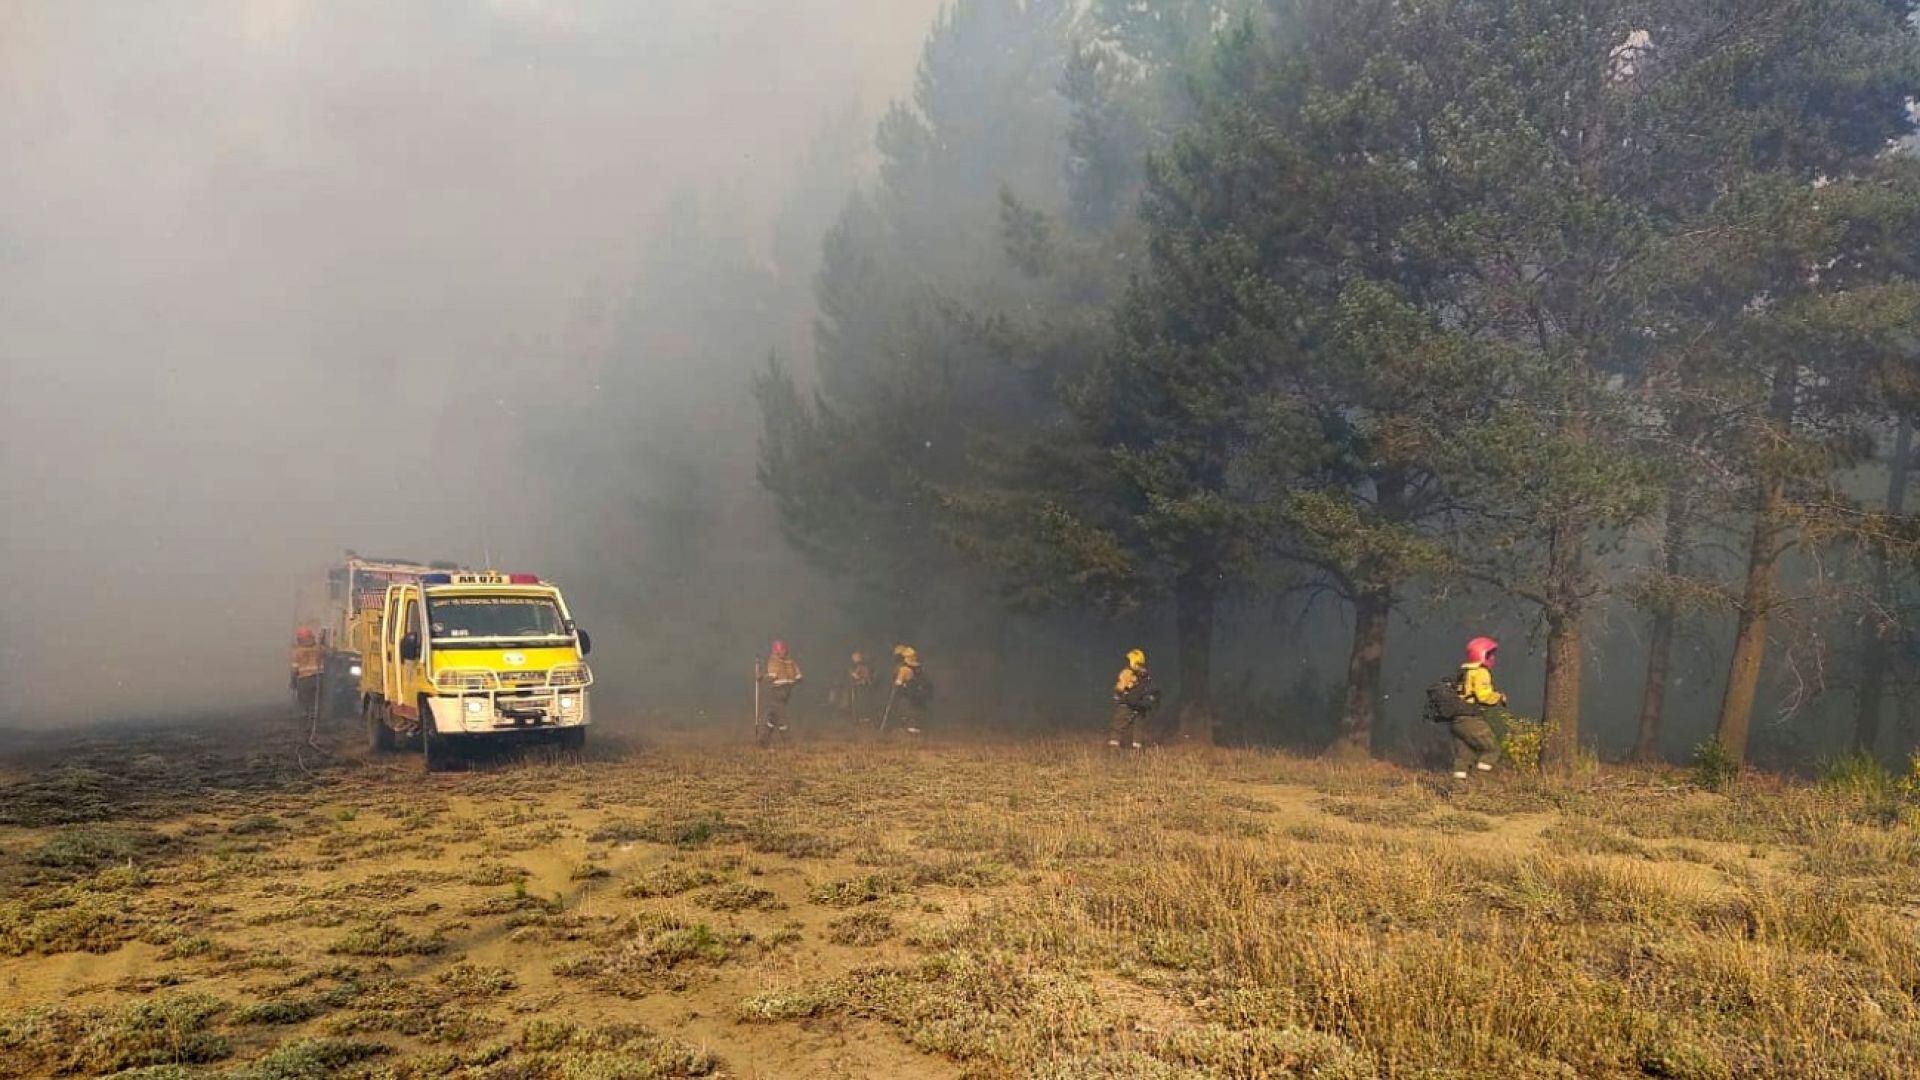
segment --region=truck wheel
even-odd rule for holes
[[[584,749],[587,732],[585,727],[573,727],[561,730],[558,735],[557,745],[561,750],[569,752],[578,752]]]
[[[420,719],[421,745],[425,767],[428,772],[442,771],[447,767],[448,751],[446,740],[437,734],[427,702],[422,700],[420,707]]]
[[[393,733],[385,721],[384,710],[379,702],[370,699],[363,708],[363,717],[366,727],[368,746],[369,751],[376,754],[391,752],[395,747]]]

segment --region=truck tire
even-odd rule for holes
[[[370,699],[363,707],[363,717],[366,728],[369,751],[376,754],[393,752],[395,745],[392,729],[386,725],[383,705],[376,699]]]
[[[434,725],[430,708],[423,697],[419,705],[421,745],[425,767],[428,772],[444,771],[447,767],[449,758],[447,740],[438,734]]]
[[[584,749],[586,742],[587,731],[585,727],[573,727],[563,729],[558,733],[557,744],[561,750],[569,752],[578,752]]]

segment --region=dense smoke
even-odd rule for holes
[[[584,434],[603,374],[613,368],[659,417],[730,395],[750,415],[743,370],[794,339],[726,340],[739,357],[654,347],[646,321],[681,283],[658,255],[664,221],[697,215],[704,243],[724,241],[804,298],[811,266],[775,267],[774,220],[791,208],[821,134],[873,113],[906,87],[934,0],[626,3],[565,0],[426,5],[266,1],[228,4],[6,4],[0,20],[0,386],[1,722],[30,723],[265,700],[280,690],[296,592],[342,550],[494,563],[561,575],[586,623],[605,611],[581,553],[599,546],[607,575],[628,569],[579,510],[585,492],[629,506],[649,488],[649,460],[601,460]],[[740,425],[738,487],[750,496],[752,426]],[[850,181],[859,160],[832,163]]]
[[[1920,376],[1911,363],[1920,167],[1909,155],[1920,64],[1912,2],[1766,0],[1765,18],[1715,6],[1508,21],[1485,5],[1411,4],[1364,12],[1333,0],[855,0],[350,4],[11,5],[0,18],[0,439],[7,602],[0,609],[0,724],[270,703],[301,602],[342,549],[547,574],[596,637],[601,719],[744,720],[752,661],[777,636],[798,645],[815,711],[848,650],[917,642],[955,727],[1036,731],[1099,725],[1118,658],[1142,645],[1173,692],[1159,735],[1417,758],[1438,745],[1418,705],[1473,635],[1502,637],[1501,682],[1521,714],[1541,717],[1556,769],[1584,752],[1684,759],[1702,740],[1776,764],[1920,739],[1917,518],[1903,504]]]

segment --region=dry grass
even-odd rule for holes
[[[1600,770],[1565,785],[1505,776],[1465,789],[1380,764],[1349,767],[1258,752],[1174,752],[1116,761],[1083,746],[807,746],[770,754],[735,744],[676,747],[571,762],[539,757],[428,778],[406,757],[364,764],[345,754],[292,770],[267,753],[229,759],[182,735],[126,735],[138,786],[113,773],[111,739],[14,774],[0,807],[0,1075],[166,1077],[690,1077],[722,1074],[1031,1077],[1908,1077],[1920,1071],[1920,814],[1898,786],[1744,780],[1724,795],[1698,791],[1677,774]]]

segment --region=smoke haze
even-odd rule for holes
[[[658,410],[726,395],[745,401],[739,356],[723,357],[724,378],[687,363],[699,342],[666,351],[631,347],[633,322],[677,282],[650,244],[674,209],[694,200],[707,235],[722,233],[797,294],[812,269],[779,262],[773,230],[823,129],[869,131],[880,106],[905,91],[937,0],[689,0],[392,4],[260,0],[250,3],[13,3],[0,15],[0,495],[5,598],[0,613],[0,723],[37,723],[265,699],[280,692],[295,591],[345,548],[577,574],[590,566],[581,535],[552,518],[608,484],[588,449],[561,456],[536,450],[590,420],[593,395],[615,355]],[[585,582],[562,579],[576,607],[592,615]],[[743,360],[801,343],[768,339]],[[752,428],[733,436],[750,463]]]

